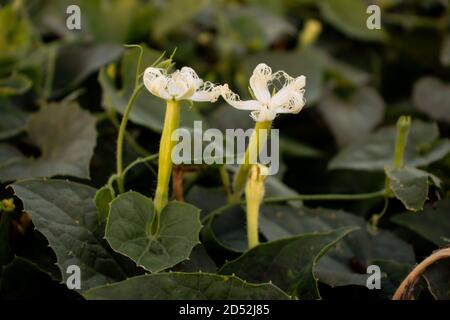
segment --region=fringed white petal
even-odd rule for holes
[[[296,114],[300,112],[304,106],[306,102],[304,98],[304,90],[299,90],[301,91],[294,91],[288,94],[288,99],[286,103],[282,105],[274,106],[272,107],[275,112],[278,113],[289,113]]]
[[[268,103],[270,99],[271,95],[269,90],[268,85],[272,78],[272,71],[270,67],[265,64],[261,63],[256,66],[251,77],[249,81],[250,82],[250,86],[257,100],[263,103]]]
[[[202,84],[199,88],[192,96],[190,99],[193,101],[202,102],[213,102],[217,101],[217,100],[221,94],[221,86],[214,85],[214,84],[208,81]]]
[[[167,90],[167,85],[168,79],[166,73],[164,69],[149,67],[144,71],[143,81],[146,88],[154,95],[164,99],[170,99],[170,96]]]
[[[273,108],[276,108],[288,104],[291,97],[291,93],[296,92],[301,92],[303,87],[305,86],[306,78],[302,76],[295,78],[293,78],[281,71],[277,73],[278,77],[276,79],[278,85],[282,85],[281,89],[271,98],[271,104]]]
[[[260,101],[256,100],[252,100],[242,101],[239,96],[239,95],[231,91],[228,87],[228,85],[224,84],[221,89],[222,93],[222,96],[226,102],[235,108],[241,110],[258,110],[260,109],[262,105]]]

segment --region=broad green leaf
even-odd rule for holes
[[[2,163],[0,158],[0,181],[12,181],[18,179],[25,179],[39,177],[49,177],[57,175],[65,175],[83,178],[89,178],[89,166],[96,142],[97,135],[96,130],[96,118],[86,111],[82,109],[75,103],[65,105],[56,103],[43,106],[41,110],[31,115],[28,122],[27,128],[30,138],[41,150],[41,156],[35,159],[23,156],[15,158]]]
[[[321,13],[324,19],[331,24],[337,29],[350,37],[365,41],[379,41],[384,39],[385,35],[384,31],[381,29],[370,30],[367,26],[367,20],[370,15],[366,13],[367,5],[363,0],[341,0],[337,1],[329,0],[319,0],[318,2]]]
[[[109,205],[110,203],[113,199],[113,195],[109,187],[105,186],[96,191],[94,201],[98,211],[98,215],[99,223],[105,222],[108,216],[109,212]]]
[[[81,297],[74,291],[67,288],[65,284],[58,283],[57,281],[52,280],[48,274],[33,263],[21,257],[15,257],[13,261],[3,269],[3,275],[0,287],[0,299],[5,300],[39,300],[48,299],[53,301],[58,300],[80,299]]]
[[[307,80],[305,96],[308,105],[312,105],[319,99],[322,93],[323,85],[323,72],[328,61],[328,57],[324,51],[313,48],[309,48],[299,52],[267,52],[251,55],[246,59],[244,61],[245,65],[246,79],[248,79],[252,73],[254,68],[262,61],[270,66],[274,72],[278,70],[284,70],[291,76],[296,76],[305,75]]]
[[[0,140],[8,138],[13,136],[25,130],[26,126],[27,118],[27,114],[19,109],[19,108],[8,105],[9,104],[0,103],[0,112],[1,116],[0,121]]]
[[[337,98],[332,92],[325,94],[318,105],[318,109],[324,118],[331,130],[339,146],[344,146],[354,142],[359,141],[368,135],[382,120],[384,115],[385,105],[383,100],[379,94],[373,89],[368,87],[362,87],[357,89],[353,95],[348,99]]]
[[[76,44],[70,44],[59,47],[55,63],[55,72],[53,84],[53,94],[60,95],[65,93],[73,89],[77,86],[90,75],[104,66],[118,59],[124,50],[120,45],[108,44],[88,44],[84,45]]]
[[[450,259],[444,259],[436,262],[427,268],[424,273],[424,277],[427,282],[429,290],[436,300],[450,300]]]
[[[138,53],[137,49],[131,49],[126,51],[121,62],[122,68],[120,73],[123,81],[123,85],[121,89],[116,88],[113,75],[109,74],[105,69],[100,72],[99,79],[103,91],[102,104],[105,109],[111,109],[123,114],[129,99],[133,91]],[[136,100],[129,117],[130,121],[148,128],[156,132],[162,132],[166,107],[166,102],[162,99],[156,97],[150,94],[144,87]],[[195,109],[191,109],[184,105],[181,107],[180,127],[192,127],[195,120],[202,120],[201,116]],[[144,47],[144,52],[141,70],[150,65],[160,56],[160,53]],[[204,127],[206,122],[203,122]]]
[[[405,213],[399,214],[392,217],[390,220],[397,224],[407,228],[417,233],[434,244],[439,247],[450,245],[450,199],[445,199],[436,203],[435,206],[426,205],[423,211],[417,214]]]
[[[105,237],[114,250],[132,259],[136,264],[151,272],[158,272],[174,265],[188,258],[194,246],[200,243],[198,237],[201,227],[199,216],[199,209],[187,203],[171,202],[161,211],[159,232],[155,235],[150,234],[150,227],[154,218],[154,206],[152,200],[136,192],[131,191],[119,196],[111,202],[109,215],[107,221]]]
[[[428,195],[428,182],[429,176],[427,172],[411,167],[406,167],[398,168],[386,167],[385,171],[387,176],[389,177],[389,185],[391,190],[394,194],[405,206],[409,211],[418,211],[422,209]]]
[[[367,231],[367,222],[362,218],[341,210],[326,209],[322,208],[312,209],[307,207],[295,208],[284,205],[264,205],[261,210],[260,225],[260,231],[267,240],[271,241],[313,232],[322,232],[349,226],[357,226],[361,228],[340,241],[336,249],[330,250],[319,262],[315,268],[315,272],[320,281],[334,287],[338,286],[355,285],[365,286],[368,275],[365,269],[367,265],[373,264],[375,260],[395,261],[399,264],[409,266],[415,262],[414,253],[411,246],[397,237],[391,232],[384,230],[379,230],[377,234],[372,234]]]
[[[90,288],[124,279],[127,275],[118,260],[104,239],[104,226],[98,224],[98,214],[93,200],[96,190],[88,186],[72,182],[60,180],[35,180],[19,181],[12,185],[15,193],[22,201],[24,205],[24,210],[31,214],[34,225],[47,239],[57,257],[57,264],[65,282],[70,275],[66,273],[68,265],[78,265],[81,270],[81,291],[86,290]]]
[[[433,77],[424,77],[417,81],[414,86],[413,93],[413,99],[417,109],[426,114],[435,120],[450,123],[450,86],[445,84],[438,79]]]
[[[222,13],[222,18],[218,26],[219,33],[217,37],[217,41],[222,52],[234,51],[235,52],[240,52],[248,50],[255,51],[269,47],[283,36],[294,36],[296,32],[295,27],[288,20],[258,6],[251,6],[229,7]]]
[[[165,2],[158,14],[154,22],[153,35],[158,39],[162,39],[169,32],[175,30],[194,17],[203,9],[208,5],[208,0],[170,0]]]
[[[272,284],[250,284],[234,276],[223,276],[214,274],[202,273],[183,273],[173,272],[148,275],[130,278],[124,281],[109,285],[92,289],[84,294],[84,297],[89,300],[157,300],[288,300],[289,296]]]
[[[315,275],[314,268],[320,258],[333,246],[350,233],[359,228],[351,227],[346,227],[323,233],[307,234],[291,238],[282,239],[262,244],[246,252],[236,260],[226,263],[219,271],[220,274],[236,274],[237,276],[252,282],[264,282],[271,281],[289,294],[295,295],[301,299],[319,299],[320,295],[317,286],[318,279]]]
[[[380,129],[366,138],[345,148],[332,159],[329,164],[329,169],[345,169],[375,171],[382,171],[387,166],[392,165],[395,145],[396,131],[395,126],[391,126]],[[447,139],[439,139],[439,130],[436,124],[432,123],[428,123],[418,120],[412,122],[405,153],[405,165],[413,167],[425,166],[441,159],[450,152],[450,141]]]
[[[31,88],[32,82],[26,76],[19,74],[15,74],[15,73],[5,78],[0,78],[0,96],[20,95],[24,93]]]

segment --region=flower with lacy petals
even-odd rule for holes
[[[215,85],[208,81],[206,82],[199,78],[195,71],[191,68],[185,67],[168,75],[166,69],[150,67],[145,70],[143,79],[145,87],[154,95],[166,100],[174,100],[178,101],[183,100],[188,100],[200,102],[215,102],[221,94],[221,87]]]
[[[226,102],[237,109],[252,111],[251,116],[256,122],[273,121],[278,114],[285,113],[290,113],[295,114],[299,113],[305,104],[304,91],[306,80],[305,76],[301,76],[294,78],[290,76],[284,71],[278,71],[272,74],[272,69],[265,64],[261,63],[256,66],[250,79],[250,87],[256,99],[252,100],[242,101],[238,95],[230,90],[227,85],[222,86],[222,96]]]

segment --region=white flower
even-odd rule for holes
[[[143,79],[145,87],[154,95],[167,100],[188,100],[202,102],[204,101],[215,102],[221,94],[221,87],[215,85],[210,82],[205,82],[199,78],[195,71],[191,68],[185,67],[170,74],[169,75],[165,69],[150,67],[144,71]]]
[[[265,64],[262,63],[256,66],[250,79],[250,86],[254,95],[257,100],[253,100],[241,101],[239,95],[233,93],[226,84],[222,88],[222,97],[232,106],[241,110],[251,110],[251,116],[256,122],[273,121],[278,113],[299,113],[305,104],[304,93],[304,88],[306,81],[305,76],[300,76],[296,78],[291,77],[283,71],[272,72],[271,68]],[[271,95],[271,90],[275,94]]]

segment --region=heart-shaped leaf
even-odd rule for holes
[[[155,210],[152,200],[136,192],[131,191],[119,196],[111,202],[109,215],[107,221],[105,237],[114,250],[129,257],[138,265],[151,272],[158,272],[174,265],[188,258],[194,246],[199,244],[199,233],[202,226],[199,219],[200,210],[193,206],[185,203],[173,202],[168,203],[161,213],[159,231],[155,236],[150,233],[150,226],[154,219]]]
[[[390,167],[386,167],[385,171],[387,176],[389,177],[389,185],[391,190],[394,194],[405,206],[409,211],[417,211],[422,209],[428,195],[428,183],[429,175],[428,173],[418,169],[410,167],[394,168]]]
[[[81,272],[81,291],[104,284],[124,279],[126,274],[121,264],[103,239],[104,233],[104,227],[98,224],[98,214],[93,200],[96,190],[88,186],[68,181],[58,180],[23,180],[12,185],[15,193],[24,203],[24,210],[31,214],[34,225],[47,239],[57,257],[57,264],[61,272],[63,280],[66,281],[70,274],[66,273],[68,265],[79,265]]]
[[[107,299],[116,300],[288,300],[289,296],[272,284],[250,284],[234,276],[223,276],[214,274],[202,273],[183,273],[171,272],[134,277],[114,284],[96,288],[84,293],[84,297],[90,300],[99,299],[103,300]]]
[[[387,166],[392,166],[396,135],[396,130],[395,126],[390,126],[377,131],[361,141],[350,145],[345,148],[332,159],[329,164],[329,169],[345,169],[375,171],[382,171]],[[448,139],[439,139],[439,129],[435,123],[428,123],[418,120],[412,122],[406,147],[404,159],[405,165],[416,167],[425,166],[441,159],[447,155],[450,151],[450,143]]]
[[[437,121],[444,121],[450,124],[450,86],[443,83],[438,78],[428,77],[424,77],[417,81],[413,90],[413,97],[416,107],[421,111],[428,115],[433,119]]]
[[[240,277],[252,282],[263,282],[272,281],[282,289],[289,293],[297,296],[302,299],[318,299],[320,296],[317,286],[318,280],[314,273],[314,267],[322,256],[333,246],[348,234],[358,229],[357,227],[345,227],[335,230],[322,233],[307,234],[291,238],[287,238],[266,243],[257,246],[246,252],[236,260],[226,263],[219,272],[221,274],[235,274]]]
[[[0,163],[0,181],[11,181],[19,179],[26,179],[40,177],[51,177],[57,175],[65,175],[83,178],[89,178],[89,166],[96,142],[97,135],[96,130],[96,118],[73,103],[68,105],[60,104],[50,104],[43,107],[37,112],[30,116],[27,128],[30,138],[41,150],[41,157],[34,159],[23,156],[14,158]]]

